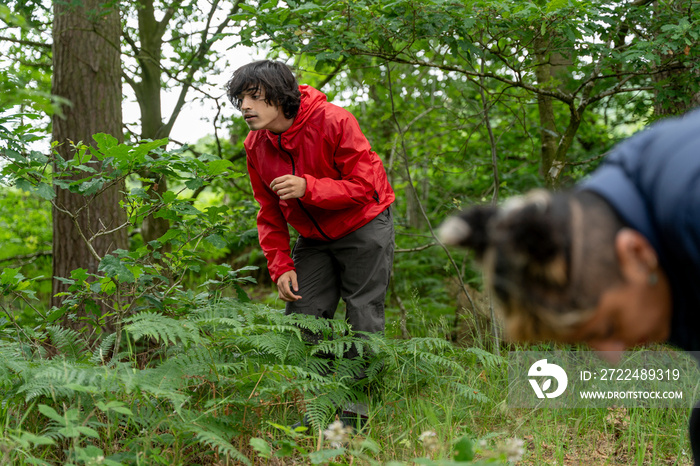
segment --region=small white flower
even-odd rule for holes
[[[515,462],[519,461],[522,457],[525,451],[523,447],[524,447],[524,440],[516,438],[512,438],[507,440],[501,448],[501,452],[505,454],[508,461]]]
[[[434,431],[424,431],[419,437],[419,441],[422,443],[424,448],[428,451],[433,451],[438,449],[439,445],[439,441],[437,435]]]
[[[351,434],[353,430],[350,426],[345,426],[340,420],[336,420],[328,426],[328,427],[323,433],[324,437],[330,444],[334,448],[340,448],[348,442],[350,434]]]

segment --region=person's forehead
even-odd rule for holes
[[[256,93],[262,93],[264,92],[264,88],[258,84],[257,83],[253,83],[244,87],[244,88],[241,93],[241,95],[250,95]]]

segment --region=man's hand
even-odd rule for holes
[[[307,184],[305,178],[292,175],[284,175],[275,179],[270,183],[270,188],[280,196],[280,199],[284,200],[297,198],[301,198],[305,193]]]
[[[277,281],[278,293],[280,299],[287,302],[297,301],[303,297],[294,294],[294,291],[298,292],[299,289],[297,279],[297,274],[293,269],[281,275]]]

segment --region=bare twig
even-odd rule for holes
[[[43,256],[52,255],[52,250],[46,250],[44,251],[38,251],[33,253],[17,255],[4,258],[0,259],[0,262],[12,262],[25,260],[32,259]]]
[[[413,183],[405,143],[404,129],[398,120],[393,94],[393,90],[391,74],[391,67],[386,62],[387,72],[387,81],[394,123],[397,130],[402,148],[401,155],[403,159],[408,183],[412,193],[415,196],[417,204],[428,226],[431,235],[436,243],[441,246],[455,270],[459,271],[459,268],[453,258],[448,249],[438,238],[432,226],[430,219],[427,214],[423,205],[418,196]],[[463,291],[472,307],[474,313],[476,314],[476,306],[466,287],[460,274],[457,273]],[[479,332],[479,338],[482,340],[481,332]]]

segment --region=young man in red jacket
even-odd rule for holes
[[[269,272],[278,289],[280,299],[286,302],[286,314],[297,313],[332,319],[341,297],[346,302],[346,319],[355,331],[380,332],[384,331],[384,302],[393,262],[394,232],[390,205],[395,198],[381,160],[371,148],[352,113],[328,102],[324,94],[308,85],[299,85],[290,69],[281,62],[262,60],[237,68],[227,86],[228,96],[251,130],[245,141],[247,164],[255,198],[260,206],[257,221],[260,244],[267,259]],[[300,234],[291,252],[288,223]]]

